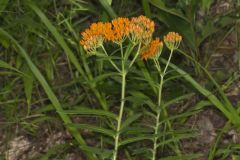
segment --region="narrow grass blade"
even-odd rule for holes
[[[174,8],[171,8],[167,7],[164,1],[156,0],[148,0],[151,4],[155,6],[161,10],[173,15],[181,18],[187,22],[189,22],[188,18],[183,15],[183,13],[178,10]]]
[[[24,89],[27,101],[28,109],[27,115],[29,115],[31,110],[31,104],[32,94],[34,79],[34,77],[29,68],[27,66],[23,69],[25,70],[24,73],[26,73],[26,76],[23,77],[24,87]]]
[[[121,131],[122,131],[132,123],[137,120],[137,119],[141,117],[142,114],[137,114],[129,116],[122,124],[121,127]]]
[[[101,4],[105,9],[107,11],[111,18],[116,18],[117,16],[117,15],[114,11],[110,5],[107,0],[99,0],[99,1]]]
[[[143,61],[138,61],[137,64],[140,69],[141,70],[144,77],[149,83],[155,94],[157,94],[157,87],[156,89],[155,81],[154,81],[146,68],[146,67]]]
[[[122,146],[127,144],[136,142],[144,140],[150,140],[148,139],[152,140],[154,138],[151,136],[139,136],[130,138],[124,140],[119,143],[119,146]]]
[[[43,156],[39,157],[39,160],[48,160],[52,158],[50,157],[56,154],[59,154],[59,151],[63,151],[70,147],[70,145],[68,144],[58,144],[52,147],[45,153],[44,154]]]
[[[237,113],[238,112],[232,113],[231,113],[226,109],[224,104],[212,93],[203,87],[192,78],[189,74],[182,70],[178,67],[175,65],[170,63],[169,66],[175,70],[180,74],[184,76],[182,77],[184,78],[190,83],[202,94],[211,101],[211,103],[215,105],[230,121],[231,119],[231,122],[238,126],[240,126],[240,118]],[[163,59],[161,59],[162,62],[166,64],[167,61]]]
[[[82,76],[85,77],[84,75],[85,75],[83,70],[80,65],[77,58],[68,46],[64,39],[61,35],[48,19],[44,14],[33,2],[29,1],[28,4],[33,11],[39,16],[42,21],[50,31],[52,33],[56,40],[60,45],[63,49],[69,58],[70,60]]]
[[[50,87],[42,74],[32,61],[28,54],[27,53],[13,37],[1,28],[0,29],[0,34],[1,34],[11,40],[13,43],[17,48],[22,57],[24,58],[30,69],[36,78],[42,86],[49,99],[52,103],[56,110],[57,112],[58,110],[59,115],[65,124],[66,123],[71,123],[71,119],[65,114],[62,113],[63,111],[62,107],[59,101],[54,93]],[[77,130],[77,129],[72,127],[68,127],[68,128],[72,135],[78,142],[80,145],[84,145],[86,144],[84,140],[80,134]],[[91,153],[86,153],[89,158],[89,159],[94,160],[94,159]]]
[[[1,0],[0,3],[0,17],[1,15],[7,6],[9,1],[10,0]]]
[[[148,0],[141,0],[143,9],[146,16],[150,18],[151,18],[152,15],[150,7]]]
[[[103,157],[105,157],[109,158],[113,153],[113,151],[112,150],[102,149],[94,147],[86,146],[81,146],[81,149],[85,151],[100,155]]]
[[[62,113],[67,114],[74,114],[87,115],[100,116],[104,116],[117,120],[118,116],[115,114],[107,111],[96,109],[92,109],[84,107],[74,107],[77,109],[70,110],[66,110]]]
[[[174,98],[169,101],[165,103],[164,102],[163,108],[165,108],[171,105],[176,103],[185,99],[191,98],[194,94],[193,93],[189,93],[189,94],[182,95],[178,97]]]
[[[44,14],[32,1],[28,1],[27,5],[39,16],[41,20],[46,26],[53,35],[54,36],[56,40],[60,45],[63,49],[65,53],[76,68],[77,70],[81,75],[86,82],[90,82],[89,81],[88,77],[92,77],[88,71],[88,76],[86,75],[77,58],[67,44],[64,39],[54,26],[52,24],[49,20]],[[90,87],[93,91],[104,109],[107,110],[107,105],[103,99],[102,100],[102,96],[98,90],[89,84]]]
[[[199,158],[204,155],[200,153],[197,154],[190,154],[179,156],[169,156],[165,158],[161,158],[160,160],[194,160]]]
[[[94,132],[101,133],[108,136],[112,137],[116,136],[115,135],[114,131],[110,130],[111,129],[106,129],[101,127],[93,126],[95,125],[85,124],[80,124],[70,123],[72,124],[68,124],[66,125],[74,128],[85,129],[86,129],[90,130]]]
[[[180,140],[191,138],[196,137],[196,134],[190,133],[189,134],[177,135],[176,135],[172,138],[166,140],[157,144],[158,147],[160,147],[160,146],[175,142],[179,141]]]
[[[0,61],[0,68],[3,68],[12,70],[17,72],[21,74],[25,74],[24,73],[20,71],[16,68],[1,60]]]

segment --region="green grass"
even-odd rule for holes
[[[112,0],[87,1],[83,0],[57,1],[36,1],[0,0],[0,7],[0,134],[6,135],[3,145],[7,146],[10,140],[22,134],[36,141],[43,141],[39,137],[46,134],[42,132],[45,128],[63,131],[67,130],[72,138],[61,145],[56,145],[46,153],[37,155],[39,159],[62,158],[73,151],[83,153],[83,158],[97,160],[110,159],[114,153],[114,144],[118,134],[118,159],[137,160],[141,158],[151,159],[153,142],[157,138],[157,155],[159,159],[195,159],[204,155],[200,152],[196,153],[184,149],[183,144],[187,141],[198,141],[198,130],[187,126],[191,118],[198,116],[210,109],[219,114],[225,121],[225,126],[216,130],[217,135],[208,153],[208,160],[217,159],[238,158],[239,146],[231,141],[223,145],[225,136],[231,130],[238,132],[240,127],[239,102],[233,103],[225,93],[228,88],[239,80],[239,66],[240,62],[239,53],[239,4],[234,1],[227,13],[214,14],[212,10],[217,3],[211,0],[193,1],[169,1],[147,0],[136,1],[118,0]],[[109,56],[96,57],[87,55],[83,48],[79,45],[80,33],[93,22],[100,21],[109,21],[114,18],[121,17],[137,16],[142,14],[155,20],[156,27],[155,36],[161,38],[169,31],[177,31],[184,37],[179,49],[174,54],[163,82],[162,101],[159,107],[164,111],[160,113],[156,110],[158,98],[158,89],[159,77],[152,61],[141,61],[138,57],[126,76],[126,87],[124,101],[124,110],[120,116],[119,111],[122,79],[120,71],[122,63],[119,49],[115,50],[116,45],[109,45],[105,46]],[[232,34],[236,35],[236,43],[237,62],[234,68],[225,68],[229,73],[220,69],[216,72],[212,72],[211,63],[213,59],[212,54],[218,51],[223,41]],[[130,53],[137,52],[137,47],[126,47],[124,43],[123,49],[129,59],[135,58]],[[164,49],[159,62],[163,68],[169,53]],[[123,66],[128,67],[131,61],[125,61]],[[159,127],[156,132],[156,119],[158,119]],[[89,144],[89,137],[94,142]],[[224,76],[218,77],[217,72]],[[206,43],[211,45],[205,48]],[[5,156],[0,153],[0,158]],[[19,131],[14,132],[18,127]],[[112,66],[113,62],[117,66]]]

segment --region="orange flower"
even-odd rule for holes
[[[103,35],[102,31],[103,33],[104,26],[103,28],[104,24],[101,22],[97,22],[99,23],[93,23],[90,27],[90,28],[85,30],[85,31],[81,33],[82,37],[82,40],[80,42],[81,46],[82,44],[84,48],[87,52],[94,52],[96,49],[97,48],[101,45],[102,45],[104,39]]]
[[[130,22],[128,18],[117,18],[113,20],[112,21],[113,28],[112,30],[113,36],[111,40],[114,42],[121,42],[127,35],[128,37],[129,31],[129,26]]]
[[[116,43],[120,43],[127,37],[128,37],[134,42],[142,42],[146,45],[148,45],[152,39],[152,35],[154,31],[154,22],[144,16],[138,16],[140,17],[135,17],[131,19],[131,21],[127,18],[118,18],[114,19],[111,23],[106,23],[100,22],[94,23],[87,29],[80,35],[82,35],[82,39],[80,43],[84,48],[87,52],[91,52],[91,53],[95,52],[97,48],[101,46],[105,40],[111,41]]]
[[[165,36],[164,37],[164,42],[169,49],[172,50],[177,49],[179,47],[180,43],[182,40],[182,36],[175,32],[170,32]]]
[[[157,58],[159,57],[163,47],[163,42],[159,40],[161,39],[157,38],[156,39],[151,41],[149,45],[147,47],[146,51],[144,51],[141,55],[141,59],[143,59],[147,60],[149,58]]]
[[[108,22],[106,24],[105,22],[102,30],[102,33],[101,33],[105,40],[111,41],[112,40],[114,35],[113,34],[112,28],[112,24]]]
[[[147,44],[151,41],[153,32],[154,32],[154,22],[152,21],[148,18],[144,16],[138,16],[140,17],[135,17],[131,19],[131,22],[129,27],[130,39],[135,42],[141,41],[146,44]]]

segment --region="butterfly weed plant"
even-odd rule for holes
[[[182,35],[171,32],[160,38],[153,37],[154,29],[154,22],[143,16],[128,18],[117,18],[117,14],[128,16],[138,14],[140,10],[134,10],[139,1],[107,1],[101,0],[97,2],[73,0],[67,3],[44,2],[20,1],[11,6],[8,0],[3,0],[3,4],[0,8],[1,25],[0,30],[0,46],[2,50],[0,64],[2,78],[1,97],[1,119],[3,123],[2,127],[8,138],[6,142],[13,136],[31,132],[31,137],[36,135],[46,125],[55,128],[55,124],[61,119],[72,138],[71,143],[62,144],[54,146],[43,155],[35,159],[64,158],[67,153],[77,146],[82,153],[81,157],[88,160],[119,159],[137,160],[142,159],[198,159],[203,153],[193,153],[195,149],[186,150],[185,139],[195,137],[199,132],[187,127],[188,117],[197,116],[207,108],[218,110],[221,116],[225,116],[228,121],[223,129],[217,129],[218,135],[208,155],[208,160],[230,158],[231,154],[238,154],[239,147],[233,142],[221,145],[226,133],[233,128],[240,128],[239,106],[232,103],[225,93],[225,89],[231,84],[235,83],[238,78],[228,78],[226,85],[222,85],[222,81],[215,77],[216,73],[210,73],[210,68],[212,53],[218,49],[222,42],[236,27],[238,8],[223,16],[214,16],[207,13],[199,19],[199,14],[206,4],[209,13],[213,1],[201,3],[195,1],[174,3],[170,1],[141,0],[146,17],[153,17],[162,23],[161,33],[165,33],[164,28],[176,31]],[[190,72],[186,72],[177,65],[171,63],[176,51],[188,59],[182,65]],[[105,21],[109,18],[116,18],[110,22],[100,22],[94,23],[79,36],[78,31],[90,20],[96,16]],[[20,130],[12,132],[16,125]],[[206,42],[210,42],[209,47],[205,47]],[[180,42],[183,35],[185,43]],[[205,137],[200,136],[197,141]],[[65,70],[71,74],[65,74]],[[85,131],[80,133],[79,129]],[[181,44],[181,49],[177,47]]]
[[[158,86],[158,100],[155,111],[156,111],[156,121],[154,127],[154,138],[152,139],[153,143],[152,150],[152,160],[155,160],[158,147],[158,138],[160,122],[161,108],[162,90],[164,82],[164,78],[167,72],[168,66],[174,51],[178,48],[182,38],[178,33],[173,32],[169,32],[164,38],[164,44],[159,38],[153,38],[154,26],[154,22],[143,15],[138,17],[128,18],[117,18],[108,23],[100,22],[94,23],[82,33],[82,38],[80,41],[80,43],[89,55],[95,55],[100,58],[104,57],[112,66],[116,71],[121,78],[121,96],[119,99],[120,105],[114,128],[114,133],[113,131],[111,135],[114,140],[113,146],[114,150],[112,156],[112,160],[116,160],[118,156],[118,152],[121,142],[120,143],[124,120],[123,119],[126,97],[126,87],[127,85],[126,80],[131,69],[139,56],[142,60],[146,60],[150,59],[153,60],[156,68],[158,72],[160,79]],[[165,44],[170,51],[169,57],[167,63],[163,69],[159,62],[159,58],[162,52],[163,46]],[[112,55],[105,47],[107,43],[112,43],[116,47],[117,47],[120,53],[113,58]],[[121,58],[116,58],[119,56]]]

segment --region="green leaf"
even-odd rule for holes
[[[112,7],[110,5],[108,0],[99,0],[99,1],[106,11],[107,11],[111,18],[116,18],[117,16],[117,15],[114,11]]]
[[[169,156],[165,158],[160,158],[160,160],[194,160],[199,158],[203,156],[203,154],[199,154],[201,153],[197,154],[187,154],[179,156]]]
[[[151,11],[150,7],[149,2],[148,0],[141,0],[143,9],[146,16],[150,18],[151,18]]]
[[[43,153],[45,154],[37,159],[42,160],[48,160],[52,158],[50,157],[56,154],[59,154],[59,151],[62,152],[68,148],[69,147],[71,146],[67,143],[65,144],[59,144],[55,145],[49,149],[46,153]]]
[[[146,125],[145,126],[143,125],[141,126],[131,126],[127,127],[124,129],[124,133],[127,135],[133,135],[140,134],[144,134],[148,133],[148,134],[153,132],[154,131],[154,127],[156,126]]]
[[[4,48],[8,48],[10,45],[10,41],[6,38],[4,36],[0,35],[0,43]]]
[[[115,132],[109,129],[101,128],[103,127],[98,127],[93,125],[85,124],[78,124],[72,123],[70,124],[66,124],[67,126],[75,128],[83,129],[87,129],[94,132],[101,133],[108,136],[113,137],[115,136]]]
[[[104,157],[108,158],[113,154],[113,150],[103,149],[98,148],[94,147],[87,146],[85,145],[81,145],[80,148],[85,151],[100,155]]]
[[[10,0],[1,0],[0,3],[0,17],[1,15],[7,6],[9,1]]]
[[[164,141],[157,144],[157,147],[159,147],[163,145],[170,144],[168,143],[176,142],[180,140],[185,139],[196,137],[196,134],[190,133],[190,134],[176,135],[173,137]]]
[[[62,107],[59,101],[54,93],[48,84],[44,77],[39,70],[32,61],[27,53],[19,44],[14,38],[1,28],[0,29],[0,34],[5,35],[3,36],[8,37],[17,48],[19,52],[19,53],[25,60],[32,72],[43,88],[49,99],[52,103],[55,108],[59,113],[59,115],[64,122],[65,123],[71,123],[71,119],[66,115],[60,112],[63,111]],[[85,144],[85,142],[81,135],[79,133],[75,128],[69,127],[68,129],[73,136],[79,143],[80,144]],[[94,159],[92,155],[88,153],[86,153],[91,160],[93,160]]]
[[[193,110],[199,110],[207,106],[209,106],[213,105],[210,101],[206,100],[201,100],[203,101],[199,101],[192,109]]]
[[[84,74],[85,75],[83,70],[77,59],[77,58],[68,46],[61,35],[57,30],[51,23],[48,19],[38,7],[31,1],[28,2],[30,3],[27,3],[35,12],[41,19],[42,21],[47,27],[54,36],[57,42],[60,44],[64,51],[67,55],[71,61],[83,77]]]
[[[136,115],[131,115],[122,123],[121,127],[121,131],[122,131],[132,123],[137,120],[137,119],[141,117],[142,114],[134,114]]]
[[[112,0],[106,0],[110,6],[112,4]]]
[[[52,81],[54,78],[54,63],[53,65],[52,60],[53,62],[52,57],[48,57],[43,63],[44,63],[46,75],[48,80]]]
[[[236,22],[236,18],[231,16],[232,15],[225,15],[227,16],[223,16],[217,19],[219,20],[216,23],[215,21],[217,20],[213,19],[209,19],[205,25],[199,27],[199,28],[201,31],[201,36],[198,36],[197,39],[197,46],[200,46],[203,41],[207,38],[213,34],[214,34],[220,31],[225,27]]]
[[[171,105],[176,103],[185,99],[191,98],[194,94],[193,93],[189,93],[189,94],[182,95],[178,97],[174,98],[169,101],[164,103],[163,108],[165,108]]]
[[[22,74],[24,74],[24,73],[20,71],[14,67],[13,67],[7,63],[1,60],[0,61],[0,68],[3,68],[12,70]]]
[[[146,80],[150,85],[154,93],[157,94],[157,90],[156,87],[155,82],[151,76],[149,72],[146,68],[144,63],[142,62],[144,61],[138,61],[137,64],[141,71],[141,72]]]
[[[115,72],[112,72],[108,73],[102,74],[96,77],[93,77],[95,78],[91,81],[90,82],[94,84],[96,84],[101,81],[109,77],[117,76],[121,74]]]
[[[136,136],[138,137],[134,137],[126,139],[122,141],[120,141],[119,146],[122,146],[127,144],[136,142],[144,140],[154,139],[153,138],[152,136]]]
[[[150,153],[152,156],[152,149],[145,147],[138,147],[133,151],[133,155],[137,155],[140,154],[141,156],[147,153]],[[149,159],[150,155],[148,158],[146,155],[145,159]]]
[[[202,0],[201,6],[202,10],[203,8],[207,13],[211,5],[214,1],[215,0]]]
[[[78,59],[74,54],[65,41],[63,37],[52,24],[49,20],[44,14],[33,2],[28,0],[28,1],[27,5],[39,16],[41,20],[46,26],[53,35],[62,48],[63,48],[64,52],[68,57],[71,63],[75,66],[77,70],[80,74],[83,79],[87,82],[88,82],[90,78],[91,81],[92,75],[84,62],[83,63],[84,69],[85,67],[87,73],[86,75],[81,65],[78,60]],[[95,94],[102,106],[106,111],[108,109],[104,99],[98,90],[89,84],[89,86]],[[80,51],[83,51],[83,48],[82,50],[80,46]],[[84,58],[83,54],[82,57],[83,58]]]
[[[151,99],[152,98],[150,98],[146,95],[143,93],[139,91],[130,91],[130,94],[133,95],[126,98],[126,99],[132,102],[137,105],[141,105],[146,104],[150,107],[151,110],[152,108],[152,111],[156,112],[155,107],[156,109],[156,104],[153,103]]]
[[[76,109],[70,110],[64,110],[63,113],[68,114],[73,114],[88,115],[100,116],[104,116],[115,119],[116,121],[118,118],[119,117],[115,114],[107,111],[96,109],[92,109],[84,107],[79,106],[75,106]]]
[[[28,114],[30,114],[31,106],[32,93],[33,87],[34,77],[32,73],[28,67],[26,67],[28,66],[24,67],[24,73],[26,74],[23,78],[24,85],[24,89],[27,100],[28,110]]]
[[[213,105],[210,101],[206,100],[202,100],[200,101],[196,104],[189,110],[186,112],[185,110],[185,113],[192,113],[192,115],[202,111],[203,109],[204,108],[208,106],[212,106]],[[188,118],[190,116],[187,116],[183,117],[181,120],[180,118],[180,123],[184,124]]]
[[[153,113],[148,111],[144,109],[143,112],[144,114],[153,118],[156,119],[157,115],[153,114]]]
[[[158,8],[163,11],[178,17],[184,20],[184,21],[189,22],[189,21],[184,15],[182,12],[174,8],[170,8],[166,6],[164,2],[159,0],[149,0],[150,3]]]
[[[195,114],[196,114],[202,110],[194,110],[196,111],[191,111],[180,113],[176,115],[171,116],[167,118],[163,118],[165,119],[161,120],[161,123],[166,122],[170,120],[175,120],[181,118],[186,118]]]
[[[224,104],[212,93],[205,88],[203,87],[198,83],[187,73],[175,65],[171,63],[170,62],[169,66],[183,76],[183,78],[193,85],[197,90],[207,98],[210,99],[208,100],[217,107],[230,121],[238,126],[240,126],[240,118],[236,111],[234,112],[235,109],[230,106],[228,106],[228,109],[226,109]],[[162,59],[161,60],[162,62],[166,64],[167,62],[166,60]],[[229,113],[229,109],[231,110]]]
[[[99,15],[100,14],[97,9],[92,3],[85,1],[79,1],[71,0],[71,4],[75,6],[74,9],[74,10],[79,11],[90,11],[88,12],[92,13],[96,15]]]

